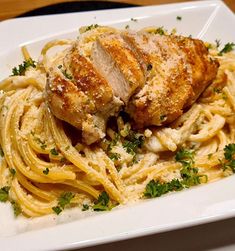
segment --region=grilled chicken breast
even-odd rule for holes
[[[98,38],[93,47],[92,54],[93,62],[97,69],[105,78],[109,83],[113,90],[115,95],[121,98],[126,104],[137,88],[139,88],[144,85],[145,77],[142,69],[140,64],[132,51],[127,44],[123,39],[120,34],[104,34]]]
[[[145,32],[134,32],[130,31],[116,32],[107,32],[98,36],[92,43],[91,50],[86,57],[78,41],[71,49],[66,51],[65,56],[54,62],[48,73],[48,81],[46,89],[47,102],[53,114],[60,119],[66,121],[82,131],[83,141],[90,145],[105,136],[106,123],[109,117],[118,113],[123,106],[135,122],[136,127],[141,128],[152,125],[159,126],[171,122],[181,115],[184,109],[191,105],[216,76],[218,67],[218,62],[210,57],[206,48],[202,41],[180,36],[152,34]]]
[[[136,94],[132,97],[126,109],[127,111],[135,121],[135,125],[140,128],[145,126],[154,125],[159,126],[171,122],[181,115],[184,108],[192,104],[216,76],[218,67],[218,62],[212,59],[208,56],[208,52],[202,41],[195,39],[187,38],[179,36],[167,36],[156,34],[150,34],[145,32],[137,33],[126,32],[122,34],[124,38],[131,47],[143,68],[147,69],[146,78],[146,82],[143,88]]]
[[[77,128],[82,130],[83,139],[87,144],[91,144],[105,136],[105,128],[106,122],[109,116],[114,115],[116,111],[118,111],[122,103],[119,99],[114,96],[111,86],[107,82],[97,71],[88,59],[79,53],[79,47],[76,45],[67,53],[63,61],[55,63],[55,68],[50,69],[46,90],[47,101],[52,112],[56,117],[71,124]]]

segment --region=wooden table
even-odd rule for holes
[[[4,20],[10,18],[15,17],[28,11],[38,8],[46,6],[57,3],[66,2],[77,1],[75,0],[0,0],[0,20]],[[135,4],[142,5],[152,5],[168,3],[184,2],[188,0],[113,0],[113,2],[122,2]],[[224,0],[224,1],[235,13],[235,0]]]

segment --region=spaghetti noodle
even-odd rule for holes
[[[79,206],[84,210],[91,208],[98,210],[110,209],[117,204],[122,204],[145,197],[155,197],[170,191],[180,190],[189,186],[207,182],[213,182],[233,173],[232,166],[224,154],[225,149],[233,151],[233,145],[235,137],[235,54],[230,52],[219,56],[215,48],[210,51],[220,62],[219,72],[214,82],[191,108],[169,126],[160,128],[154,127],[136,132],[131,128],[131,124],[122,114],[108,127],[105,139],[100,142],[88,147],[81,142],[78,134],[66,124],[53,116],[47,106],[43,93],[46,83],[46,71],[58,58],[64,56],[62,51],[50,57],[46,54],[54,46],[69,46],[75,41],[69,40],[57,40],[49,43],[42,49],[41,58],[36,67],[29,67],[22,76],[11,76],[2,81],[0,85],[1,92],[0,103],[0,142],[4,155],[1,162],[0,173],[0,184],[1,192],[14,206],[16,215],[20,212],[29,217],[35,217],[55,212],[59,213],[66,207]],[[84,49],[84,53],[89,56],[92,41],[100,34],[106,31],[115,31],[111,28],[102,27],[89,31],[79,39]],[[26,60],[31,59],[27,49],[23,47],[23,54]],[[165,189],[159,193],[158,188]]]

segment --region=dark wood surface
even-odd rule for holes
[[[0,20],[3,20],[18,16],[19,15],[32,10],[42,7],[58,3],[76,1],[78,0],[0,0]],[[154,5],[170,3],[184,2],[188,0],[112,0],[115,2],[122,2],[140,5]],[[235,13],[235,0],[224,0],[224,1]]]

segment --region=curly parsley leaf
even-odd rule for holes
[[[52,209],[58,216],[62,211],[62,209],[58,206],[54,207],[52,207]]]
[[[58,205],[56,207],[52,207],[52,209],[57,215],[60,214],[65,207],[70,204],[72,199],[74,198],[75,194],[74,194],[71,192],[66,192],[62,193],[58,199]]]
[[[58,156],[58,151],[54,148],[53,147],[50,151],[51,154],[56,156],[57,154]]]
[[[113,208],[109,206],[110,199],[108,195],[104,190],[99,196],[97,202],[92,206],[94,207],[92,207],[94,211],[108,211],[112,209]]]
[[[233,50],[235,46],[235,44],[232,42],[230,43],[225,44],[224,48],[217,54],[221,56],[225,53],[227,53]]]
[[[153,198],[162,196],[162,195],[172,191],[179,191],[183,189],[184,187],[182,183],[177,179],[173,179],[172,181],[165,183],[161,183],[158,181],[151,180],[147,185],[144,194],[144,196],[149,198]]]
[[[128,139],[124,141],[123,146],[126,150],[128,154],[129,153],[133,155],[135,155],[137,153],[137,149],[141,147],[143,145],[144,141],[144,136],[142,135],[137,134],[132,131],[131,131],[127,138]]]
[[[110,152],[109,157],[112,161],[115,161],[120,159],[121,157],[122,156],[118,153],[112,152]]]
[[[224,147],[224,156],[225,160],[224,162],[220,161],[224,171],[227,169],[229,169],[233,172],[235,173],[235,144],[233,143],[229,144]]]
[[[0,191],[0,202],[6,202],[8,200],[10,187],[9,186],[5,186],[1,188]]]
[[[36,62],[30,58],[27,60],[23,61],[23,63],[19,65],[17,66],[19,67],[14,67],[12,70],[12,75],[15,76],[21,75],[19,76],[25,75],[26,70],[30,67],[36,68]]]
[[[82,211],[86,211],[89,210],[89,205],[87,204],[83,204]]]

